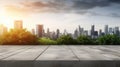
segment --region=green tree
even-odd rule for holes
[[[76,44],[76,40],[75,40],[69,35],[64,35],[60,36],[57,40],[57,43],[60,44],[70,45],[71,44]]]
[[[119,45],[120,43],[120,37],[116,35],[106,35],[99,37],[97,40],[97,42],[101,45]]]
[[[2,35],[1,34],[0,40],[1,44],[2,44],[5,45],[3,44],[8,45],[32,45],[37,44],[37,37],[34,35],[33,35],[25,29],[11,29],[10,32],[6,33]]]
[[[93,44],[93,42],[92,38],[91,38],[87,36],[79,36],[77,39],[78,44],[85,45],[89,45]]]
[[[39,44],[44,45],[56,45],[58,43],[56,41],[49,38],[42,37],[44,38],[41,38],[37,41],[39,41]]]

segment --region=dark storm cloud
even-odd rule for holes
[[[120,0],[107,0],[110,2],[116,3],[120,3]]]
[[[18,8],[18,6],[19,5],[12,5],[12,10],[14,6],[14,8],[16,8],[16,7],[17,6],[17,8],[16,12],[18,10],[21,10],[22,13],[22,10],[23,8],[25,13],[25,9],[27,12],[51,12],[55,13],[56,11],[56,13],[63,12],[68,12],[66,13],[71,12],[73,12],[81,14],[85,14],[89,11],[88,10],[92,9],[96,7],[98,7],[102,8],[110,6],[112,3],[120,4],[120,0],[35,0],[37,1],[32,1],[24,2],[20,3],[19,6],[21,8]],[[6,7],[9,8],[8,10],[10,10],[11,7],[9,6]],[[17,12],[20,12],[21,11],[19,11]]]
[[[85,10],[91,9],[97,7],[107,7],[111,5],[112,3],[119,4],[120,6],[120,0],[75,0],[73,1],[74,3],[73,8],[76,8],[76,10],[84,9]]]
[[[86,10],[91,9],[97,7],[105,7],[110,5],[111,4],[107,2],[109,1],[104,0],[103,2],[102,0],[100,1],[94,0],[96,1],[90,0],[92,1],[84,1],[76,0],[78,1],[74,1],[73,9],[74,8],[76,8],[78,10],[82,9]]]

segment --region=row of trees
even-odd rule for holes
[[[13,29],[9,31],[10,32],[5,33],[2,35],[0,35],[0,44],[5,45],[36,45],[34,44],[39,45],[39,44],[42,45],[58,45],[56,44],[63,45],[74,45],[72,44],[77,45],[119,45],[120,43],[120,37],[116,35],[105,35],[100,37],[96,39],[92,39],[91,37],[87,36],[80,36],[76,39],[74,39],[69,35],[63,35],[57,39],[55,40],[53,40],[49,38],[41,37],[43,38],[38,38],[34,35],[32,34],[28,31],[24,29]]]
[[[33,35],[28,31],[25,29],[11,29],[9,32],[5,33],[2,35],[0,35],[0,44],[5,45],[28,45],[39,44],[37,40],[39,39],[34,35]]]
[[[95,39],[92,38],[88,36],[80,36],[76,39],[74,39],[69,35],[64,35],[60,37],[56,40],[51,40],[55,43],[53,44],[66,45],[120,45],[120,37],[116,35],[106,35],[99,37]],[[47,41],[46,40],[46,42],[47,42]],[[49,44],[49,43],[48,42],[48,44]]]
[[[43,38],[40,39],[39,42],[49,45],[49,44],[53,44],[66,45],[120,45],[120,37],[116,35],[105,35],[100,37],[96,39],[92,39],[91,37],[87,36],[80,36],[76,39],[74,39],[69,35],[64,35],[60,37],[56,40],[50,40],[52,39],[47,40],[47,38],[44,38],[44,40],[42,40]],[[40,42],[43,41],[45,42]]]

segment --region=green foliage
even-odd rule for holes
[[[34,35],[33,35],[29,32],[24,29],[11,29],[10,32],[6,33],[2,35],[1,34],[0,40],[1,44],[2,44],[5,45],[3,44],[8,45],[30,45],[37,44],[37,37]]]
[[[70,45],[74,44],[85,45],[92,45],[96,44],[103,45],[120,45],[120,37],[116,35],[105,35],[95,39],[90,38],[92,37],[86,36],[80,36],[76,39],[74,39],[69,35],[64,35],[60,36],[57,40],[53,40],[49,38],[44,38],[46,37],[40,38],[38,39],[37,37],[26,30],[24,29],[13,29],[9,31],[10,32],[5,33],[2,35],[0,35],[0,44],[7,45],[33,45],[37,44],[44,45],[58,45],[56,44],[65,45]]]
[[[116,35],[106,35],[99,37],[97,40],[97,42],[101,45],[119,45],[120,43],[120,37]]]
[[[69,35],[63,35],[57,39],[57,43],[60,44],[70,45],[71,44],[75,44],[77,42]]]
[[[90,37],[86,36],[79,36],[77,39],[78,44],[85,45],[89,45],[93,44],[93,41]]]
[[[44,37],[42,38],[41,38],[37,41],[39,41],[39,44],[44,45],[53,45],[57,44],[57,42],[53,40],[49,39],[51,38],[46,38]]]

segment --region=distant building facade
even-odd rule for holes
[[[8,32],[7,26],[6,28],[5,26],[1,24],[0,27],[0,35],[1,35]]]
[[[93,24],[91,27],[91,37],[94,38],[95,28],[95,26]]]
[[[114,34],[118,35],[119,37],[120,32],[119,31],[119,27],[115,27],[114,30]]]
[[[105,25],[104,31],[105,35],[109,34],[108,27],[108,25]]]
[[[21,20],[18,20],[14,21],[14,29],[23,29],[23,21]]]
[[[32,34],[35,35],[35,29],[32,29]]]
[[[60,34],[60,30],[58,28],[56,31],[56,37],[54,38],[59,38]]]
[[[36,25],[36,34],[38,37],[42,37],[43,33],[43,25]]]

